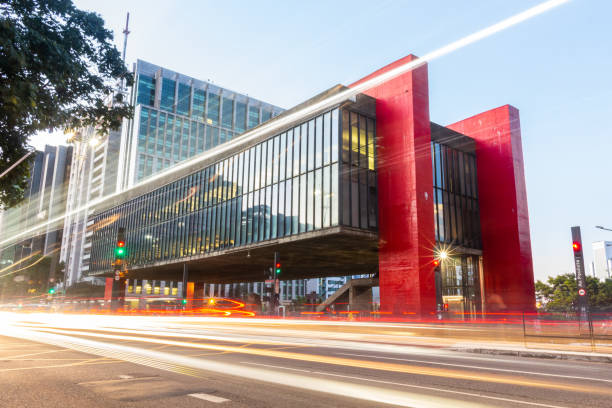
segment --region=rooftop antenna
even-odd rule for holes
[[[122,56],[123,61],[125,62],[126,54],[127,42],[128,36],[130,33],[129,28],[128,30],[129,22],[129,11],[127,14],[125,29],[123,31],[124,36],[124,40]]]
[[[126,52],[128,36],[130,33],[128,26],[129,28],[129,16],[130,16],[129,12],[127,13],[125,29],[123,31],[124,37],[124,41],[122,55],[122,59],[125,65],[126,56]],[[121,89],[125,91],[125,80],[122,80],[121,85]]]

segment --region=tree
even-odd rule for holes
[[[61,129],[74,129],[85,126],[94,126],[100,134],[119,128],[123,117],[131,117],[132,109],[124,100],[123,94],[114,90],[124,81],[129,86],[132,82],[132,75],[126,68],[117,49],[112,42],[112,32],[104,27],[104,22],[98,14],[77,9],[70,0],[5,0],[0,5],[0,174],[31,150],[27,140],[37,132]],[[22,198],[28,184],[30,160],[26,160],[0,179],[0,207],[8,208],[17,204]]]
[[[547,312],[575,312],[578,302],[578,288],[575,275],[571,273],[548,278],[547,283],[544,283],[538,280],[535,285],[537,298],[542,300],[544,308]],[[594,277],[586,276],[588,303],[592,309],[598,311],[612,311],[612,279],[601,281]]]

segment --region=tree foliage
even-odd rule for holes
[[[575,312],[578,304],[578,288],[575,276],[574,274],[566,274],[553,277],[549,277],[546,284],[538,280],[535,285],[537,298],[542,300],[544,309],[548,312]],[[602,311],[612,311],[612,280],[610,279],[603,281],[591,276],[586,277],[587,288],[586,288],[589,305],[593,310]]]
[[[121,93],[115,91],[122,81],[131,86],[132,76],[126,68],[117,49],[112,42],[113,33],[104,27],[104,22],[98,14],[77,9],[70,0],[4,0],[0,5],[0,174],[29,151],[28,138],[38,132],[92,125],[101,133],[119,128],[122,118],[131,116],[131,107],[124,101]],[[0,207],[12,207],[20,201],[28,184],[30,160],[26,160],[0,180]]]

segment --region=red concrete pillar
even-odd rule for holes
[[[473,138],[476,142],[478,186],[483,253],[484,285],[487,311],[532,311],[535,307],[535,293],[525,180],[519,114],[517,109],[507,105],[476,115],[447,127]]]
[[[113,286],[114,278],[106,278],[105,280],[105,284],[104,299],[107,304],[112,300]]]
[[[186,305],[186,310],[190,310],[193,309],[194,303],[193,305],[194,297],[194,292],[195,286],[194,282],[187,282],[186,292],[186,296],[185,298],[187,302]]]
[[[424,65],[364,92],[376,99],[378,203],[379,215],[379,272],[381,311],[402,315],[414,314],[427,316],[435,310],[435,283],[432,261],[435,242],[433,218],[433,187],[427,65]],[[369,75],[352,86],[417,58],[410,55]]]

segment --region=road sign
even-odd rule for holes
[[[574,256],[576,279],[579,295],[578,303],[580,315],[584,318],[586,318],[588,311],[588,304],[585,296],[586,292],[586,278],[584,264],[584,258],[582,248],[581,230],[579,226],[571,227],[572,241],[572,247]]]

